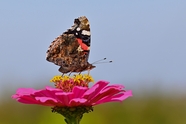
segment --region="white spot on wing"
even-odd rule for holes
[[[80,31],[81,29],[79,27],[75,30]]]
[[[84,30],[82,30],[82,34],[85,35],[91,36],[90,35],[90,31]]]

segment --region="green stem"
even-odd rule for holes
[[[66,118],[65,121],[67,124],[80,124],[80,120],[82,119],[79,118]]]

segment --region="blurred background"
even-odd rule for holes
[[[17,0],[15,1],[8,0],[6,1],[0,1],[0,78],[0,124],[31,124],[60,123],[64,124],[63,117],[58,114],[52,113],[49,107],[33,105],[25,105],[17,102],[11,99],[11,95],[15,93],[18,88],[23,87],[31,87],[37,89],[43,88],[47,85],[53,86],[49,81],[53,76],[59,74],[58,69],[59,67],[45,60],[47,48],[53,40],[73,25],[74,18],[85,15],[89,19],[91,26],[91,52],[89,58],[90,63],[106,57],[108,60],[112,60],[114,63],[106,64],[96,64],[97,67],[91,71],[91,75],[94,77],[95,81],[102,80],[110,81],[111,84],[122,84],[129,90],[133,90],[133,96],[122,103],[111,103],[95,106],[93,113],[85,114],[81,124],[93,123],[104,124],[186,124],[186,56],[186,1],[182,0],[161,0],[151,1],[145,0],[141,1],[135,0],[129,1],[125,0],[111,1],[87,1],[83,0],[77,1],[66,1],[62,0],[48,1],[50,0],[30,1]]]

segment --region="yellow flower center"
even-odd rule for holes
[[[55,76],[49,81],[55,83],[55,87],[63,90],[64,92],[68,92],[72,91],[73,87],[76,86],[88,87],[88,85],[90,82],[94,82],[93,78],[89,75],[85,74],[84,75],[80,74],[72,76],[63,76],[59,75],[61,76],[57,75],[59,76]]]

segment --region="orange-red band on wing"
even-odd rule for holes
[[[78,40],[77,38],[78,42],[83,50],[89,50],[89,47],[85,44],[84,44],[82,40],[78,38]]]

